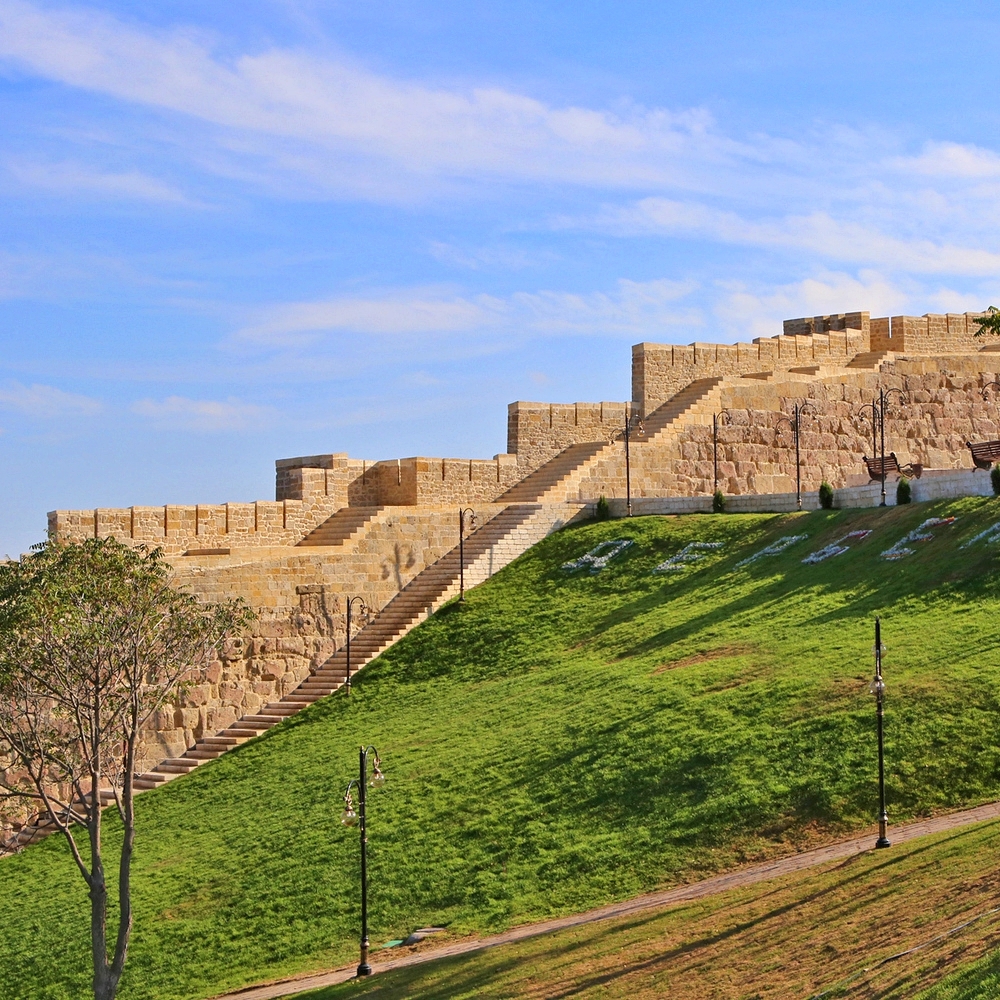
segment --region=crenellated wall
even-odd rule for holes
[[[49,536],[66,541],[79,541],[87,538],[108,537],[162,548],[167,555],[178,555],[192,551],[254,546],[259,547],[294,545],[306,534],[344,505],[337,496],[315,495],[306,500],[259,501],[247,503],[168,505],[154,507],[100,508],[93,510],[59,510],[48,513]]]
[[[376,612],[413,578],[457,544],[457,507],[472,505],[483,523],[504,508],[496,498],[574,444],[601,444],[567,454],[525,486],[550,503],[624,499],[626,486],[624,444],[611,441],[631,408],[646,419],[645,436],[632,435],[630,457],[632,497],[704,505],[713,491],[713,414],[722,414],[717,440],[719,488],[750,506],[749,494],[788,494],[796,488],[795,442],[787,421],[796,402],[809,401],[815,411],[802,419],[799,470],[804,493],[814,492],[822,481],[871,497],[862,457],[872,454],[871,425],[861,411],[879,386],[901,388],[907,402],[893,406],[886,424],[887,451],[965,484],[972,466],[966,440],[1000,440],[1000,395],[982,392],[1000,376],[1000,346],[975,340],[977,313],[871,318],[866,311],[786,320],[781,335],[737,344],[637,344],[632,349],[633,402],[553,404],[518,401],[508,406],[508,452],[488,460],[415,457],[373,462],[335,452],[276,461],[276,501],[54,511],[48,516],[51,538],[68,541],[107,536],[163,548],[174,569],[174,581],[209,601],[241,596],[259,613],[252,635],[229,644],[217,660],[191,676],[182,693],[156,716],[148,735],[148,764],[179,753],[199,740],[289,692],[336,651],[344,640],[344,597],[359,595]],[[344,508],[327,535],[338,544],[297,545],[313,530]]]
[[[694,380],[711,376],[744,376],[767,372],[828,365],[846,366],[856,355],[870,350],[865,331],[848,329],[812,335],[804,334],[757,339],[752,342],[726,345],[699,343],[680,345],[641,343],[632,347],[632,393],[638,410],[645,418]]]
[[[921,354],[949,354],[957,352],[976,352],[984,346],[984,342],[975,338],[978,327],[975,321],[983,313],[966,313],[962,314],[926,314],[920,317],[902,316],[871,320],[871,350],[902,352]]]
[[[520,477],[537,468],[571,445],[608,440],[613,433],[623,428],[625,417],[631,404],[624,402],[553,404],[517,401],[508,405],[508,427],[507,450],[516,460]]]

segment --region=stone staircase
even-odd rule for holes
[[[851,361],[849,361],[846,367],[857,369],[878,370],[884,362],[895,360],[895,352],[887,350],[882,351],[870,351],[857,354]]]
[[[163,760],[150,771],[134,778],[136,792],[156,788],[262,733],[321,698],[338,690],[347,679],[346,649],[341,649],[293,691],[254,714],[245,716],[225,730],[203,738],[180,757]],[[457,546],[419,574],[366,625],[351,637],[351,676],[459,593],[459,550]],[[489,578],[539,541],[586,510],[587,504],[510,504],[465,540],[465,582],[468,589]],[[28,846],[55,832],[54,826],[42,823],[20,829],[13,850]],[[103,806],[113,803],[113,793],[106,789],[100,793]]]
[[[723,380],[720,376],[695,380],[652,413],[643,423],[645,432],[643,436],[635,438],[636,443],[643,445],[655,442],[678,429],[678,422],[683,423],[703,422],[694,418],[704,415],[709,423],[712,415],[721,404],[721,387]]]
[[[346,648],[342,648],[290,693],[253,714],[244,716],[224,731],[201,739],[180,757],[164,760],[150,771],[134,779],[136,788],[142,790],[159,786],[275,726],[284,719],[342,687],[347,677]],[[416,576],[367,624],[351,637],[351,676],[459,593],[459,551],[458,546]],[[472,587],[486,579],[585,508],[585,504],[549,506],[535,504],[510,505],[468,537],[465,543],[465,587]]]
[[[620,441],[576,444],[567,448],[498,498],[499,503],[541,503],[564,502],[578,494],[580,485],[599,462],[621,447]],[[644,422],[644,434],[631,437],[631,448],[643,447],[653,442],[661,443],[665,437],[692,423],[710,422],[712,413],[721,404],[721,376],[695,380],[652,413]]]
[[[297,543],[298,546],[334,546],[343,545],[357,538],[372,521],[384,510],[384,506],[343,507],[307,534],[304,538]]]
[[[593,462],[603,456],[610,447],[607,442],[596,442],[571,445],[500,496],[495,502],[512,504],[527,503],[543,503],[556,488],[565,487],[575,474],[581,473]]]

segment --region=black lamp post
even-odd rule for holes
[[[880,440],[881,471],[881,499],[880,506],[886,506],[886,494],[885,483],[886,479],[885,458],[885,421],[887,409],[893,393],[898,393],[901,402],[905,403],[906,397],[902,390],[897,388],[885,388],[879,385],[878,396],[869,404],[862,405],[859,410],[859,415],[867,410],[871,413],[873,436],[873,453],[876,453],[876,438]]]
[[[637,435],[641,436],[645,433],[642,421],[631,412],[631,404],[625,406],[623,429],[612,432],[610,439],[612,443],[620,437],[624,440],[626,472],[626,486],[627,516],[632,517],[632,511],[630,476],[630,442],[633,426]]]
[[[361,894],[361,925],[360,962],[356,972],[358,977],[372,975],[372,969],[368,961],[369,947],[367,920],[366,813],[366,790],[368,783],[373,787],[379,787],[384,784],[385,777],[380,768],[381,761],[378,752],[374,746],[360,746],[359,751],[359,778],[349,781],[344,797],[345,808],[341,816],[341,822],[349,828],[360,824]],[[369,783],[367,779],[367,766],[369,753],[373,756],[373,773]],[[351,792],[354,787],[358,791],[358,812],[354,811]]]
[[[887,818],[885,794],[883,726],[885,685],[882,676],[882,657],[885,647],[881,645],[880,626],[880,617],[875,618],[875,643],[874,647],[875,663],[875,676],[868,689],[876,699],[879,789],[879,835],[875,845],[877,849],[891,846],[887,837]]]
[[[465,604],[464,591],[464,548],[465,526],[465,518],[468,513],[470,520],[470,527],[475,528],[476,518],[475,511],[470,507],[466,508],[461,508],[459,512],[459,521],[460,537],[459,541],[460,557],[460,591],[459,604]]]
[[[796,459],[796,493],[797,509],[801,510],[802,505],[801,494],[800,438],[800,415],[805,414],[817,415],[817,411],[813,404],[806,402],[800,403],[796,402],[794,406],[794,418],[782,417],[775,424],[776,429],[783,422],[788,424],[794,435]]]
[[[718,490],[718,427],[721,418],[724,425],[731,423],[732,415],[728,410],[724,409],[718,413],[713,414],[713,496]]]
[[[345,685],[347,695],[350,696],[351,686],[351,626],[352,610],[354,605],[358,604],[363,612],[367,612],[368,608],[361,596],[348,597],[346,603],[346,659],[347,673]]]

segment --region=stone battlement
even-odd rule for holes
[[[983,313],[929,314],[919,317],[901,316],[872,319],[867,311],[858,312],[784,320],[782,334],[734,344],[693,343],[685,346],[641,342],[633,347],[632,372],[632,395],[638,409],[645,417],[695,379],[710,376],[747,376],[768,371],[793,371],[801,366],[846,366],[859,354],[886,351],[931,355],[981,351],[983,345],[975,340],[976,320]]]

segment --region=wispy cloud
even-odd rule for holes
[[[0,55],[40,76],[135,103],[178,113],[239,134],[243,150],[319,180],[324,173],[360,187],[390,184],[391,174],[371,175],[372,161],[381,161],[412,176],[491,176],[517,180],[555,179],[577,183],[637,187],[694,178],[684,160],[726,157],[741,146],[714,131],[709,114],[699,109],[670,110],[635,107],[616,112],[576,106],[555,107],[530,96],[495,87],[446,88],[375,74],[345,59],[335,60],[297,51],[274,49],[226,61],[217,57],[194,32],[144,32],[93,10],[42,8],[20,0],[0,2]]]
[[[857,264],[874,264],[912,273],[992,276],[1000,274],[1000,253],[924,239],[901,239],[857,222],[837,220],[825,212],[752,220],[731,211],[720,210],[698,202],[683,202],[652,196],[627,207],[606,209],[590,224],[623,235],[642,233],[689,237],[717,242],[765,248],[804,250],[820,259],[847,261]]]
[[[11,158],[4,163],[8,172],[21,185],[40,189],[59,195],[71,196],[83,193],[105,198],[148,201],[189,206],[196,204],[177,189],[157,179],[137,171],[121,172],[102,172],[82,164],[69,162],[49,163]]]
[[[230,398],[224,401],[208,400],[197,400],[175,395],[161,400],[145,399],[135,402],[131,407],[132,412],[151,421],[157,428],[208,433],[258,430],[274,424],[278,413],[271,407],[257,405]]]
[[[915,304],[920,312],[928,311],[914,288],[901,287],[876,271],[863,271],[857,276],[839,272],[822,272],[807,279],[775,287],[763,288],[732,282],[720,282],[714,311],[717,324],[730,340],[747,340],[761,336],[774,336],[781,332],[782,320],[795,317],[821,315],[839,312],[869,310],[875,317],[914,311]]]
[[[39,384],[25,385],[16,381],[8,381],[0,384],[0,408],[11,410],[33,418],[52,419],[95,415],[103,408],[99,401],[86,396],[67,392],[49,385]]]
[[[621,279],[613,291],[571,292],[546,290],[515,293],[505,297],[448,295],[426,290],[395,290],[371,297],[345,297],[316,302],[300,302],[271,306],[235,334],[235,340],[273,347],[286,347],[318,342],[327,334],[342,332],[400,338],[418,335],[422,341],[478,331],[508,332],[514,334],[564,334],[644,336],[683,324],[701,323],[696,311],[679,303],[697,287],[696,282],[663,280],[640,282]]]

